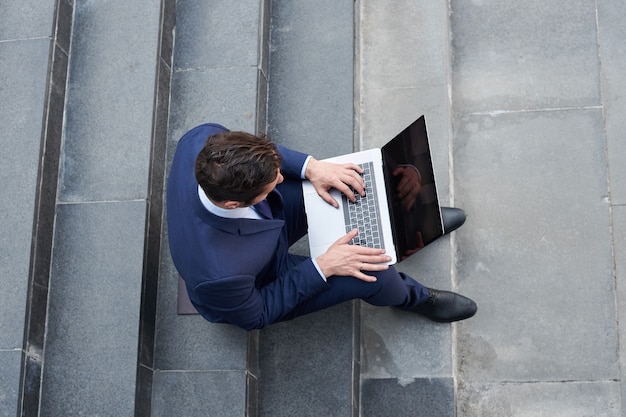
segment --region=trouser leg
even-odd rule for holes
[[[399,272],[391,266],[388,270],[369,273],[377,277],[377,282],[366,282],[353,277],[339,276],[333,276],[328,279],[330,287],[297,306],[293,311],[280,320],[288,320],[326,308],[353,299],[361,299],[370,304],[378,306],[392,306],[402,309],[410,309],[426,301],[429,294],[427,289],[408,275]]]

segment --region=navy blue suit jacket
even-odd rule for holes
[[[198,196],[198,186],[194,173],[195,159],[210,135],[227,130],[222,126],[214,124],[204,124],[189,131],[179,141],[167,183],[167,219],[170,251],[176,268],[186,283],[190,300],[202,316],[212,322],[225,322],[234,324],[248,330],[263,327],[279,320],[296,306],[329,286],[320,276],[310,259],[288,255],[288,241],[281,194],[275,191],[268,197],[274,216],[274,220],[238,219],[228,219],[217,216],[205,209]],[[307,155],[278,146],[283,159],[281,171],[284,176],[298,178]]]

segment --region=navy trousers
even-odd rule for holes
[[[328,278],[329,288],[321,292],[299,305],[280,320],[287,320],[323,309],[353,299],[361,299],[370,304],[378,306],[392,306],[404,309],[409,309],[425,301],[428,297],[428,290],[412,278],[390,266],[386,271],[364,272],[377,277],[377,282],[366,282],[350,276],[334,276]],[[307,232],[307,222],[301,185],[301,181],[285,178],[284,182],[276,186],[284,199],[285,222],[290,246],[304,236]],[[291,254],[288,258],[293,267],[308,258]]]

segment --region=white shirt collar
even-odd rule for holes
[[[206,195],[202,189],[198,184],[198,195],[204,207],[210,212],[220,217],[227,218],[234,218],[232,219],[241,218],[260,219],[262,218],[255,210],[250,207],[244,207],[231,209],[227,209],[220,207],[216,206]]]

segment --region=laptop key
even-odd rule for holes
[[[344,208],[344,218],[347,232],[356,228],[359,230],[358,235],[349,243],[374,248],[384,248],[379,237],[381,228],[378,213],[378,200],[376,196],[372,161],[360,165],[364,172],[362,176],[365,182],[366,196],[362,197],[356,193],[356,200],[353,204],[346,196],[342,196],[342,201]]]

